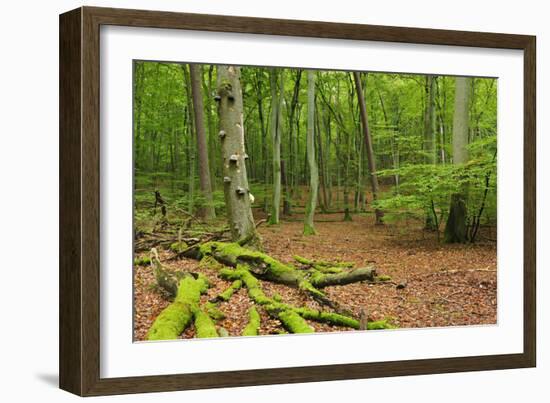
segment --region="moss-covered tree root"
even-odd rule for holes
[[[333,263],[307,260],[299,257],[294,258],[307,269],[301,270],[281,262],[264,253],[247,249],[237,243],[209,242],[197,246],[191,257],[201,261],[201,265],[216,269],[222,278],[233,281],[229,287],[201,307],[199,305],[200,294],[206,290],[207,282],[201,274],[197,279],[188,276],[179,282],[174,302],[161,313],[151,328],[148,336],[149,340],[170,339],[177,338],[193,319],[196,327],[196,337],[218,337],[214,321],[223,318],[223,314],[216,305],[222,301],[228,301],[239,288],[246,287],[249,297],[256,304],[249,310],[249,322],[243,330],[243,335],[254,335],[259,333],[260,317],[256,307],[260,306],[272,317],[278,319],[286,330],[291,333],[311,333],[316,330],[306,322],[309,320],[356,329],[360,328],[359,321],[347,314],[342,314],[320,289],[328,286],[343,285],[363,280],[376,281],[377,277],[374,269],[370,267],[353,269],[350,263]],[[326,312],[284,304],[280,298],[266,296],[261,287],[258,279],[267,280],[301,289],[318,301],[334,308],[337,312]],[[154,266],[157,281],[173,288],[174,277],[163,269],[157,256]],[[366,329],[383,329],[392,327],[388,321],[369,322]],[[198,293],[196,283],[204,282]],[[186,296],[190,292],[194,298]]]
[[[165,340],[176,339],[185,329],[200,310],[198,305],[200,299],[200,295],[206,291],[208,287],[208,281],[204,276],[200,275],[195,278],[189,274],[180,281],[174,301],[159,314],[150,329],[147,336],[148,340]],[[199,320],[199,327],[205,321]],[[195,319],[195,324],[197,327],[197,322]]]
[[[338,305],[329,299],[320,289],[328,286],[343,285],[366,280],[373,281],[377,275],[373,267],[360,268],[333,273],[334,272],[325,273],[313,268],[307,271],[299,270],[294,267],[281,262],[264,253],[247,249],[236,243],[209,242],[201,245],[196,255],[198,259],[211,258],[224,265],[234,267],[240,264],[246,265],[248,269],[258,278],[298,288],[302,290],[320,303],[338,310]]]
[[[223,301],[228,302],[235,292],[239,290],[242,286],[242,280],[235,280],[229,287],[215,297],[210,300],[204,304],[203,308],[209,315],[213,320],[220,320],[225,318],[225,314],[219,309],[218,304]]]
[[[267,297],[261,288],[260,283],[247,268],[246,265],[239,265],[236,270],[226,269],[222,269],[219,274],[222,278],[234,280],[237,279],[242,279],[244,285],[248,290],[250,298],[257,304],[263,306],[270,315],[280,320],[284,327],[291,333],[311,333],[313,330],[304,319],[325,323],[335,326],[349,327],[355,329],[360,329],[360,322],[355,318],[337,313],[320,311],[303,307],[295,307],[278,301],[275,297],[271,298]],[[391,329],[396,327],[388,320],[374,321],[367,323],[367,330]]]
[[[267,311],[269,315],[279,320],[285,329],[292,333],[311,333],[315,330],[308,324],[306,320],[296,313],[290,305],[278,302],[273,299],[266,296],[260,286],[259,280],[249,271],[246,265],[239,265],[236,270],[226,269],[222,269],[219,274],[224,278],[232,280],[240,279],[248,290],[248,294],[251,300],[255,303],[262,306]]]
[[[242,335],[245,336],[254,336],[258,335],[261,322],[260,314],[258,312],[255,306],[252,306],[248,312],[249,316],[249,321],[243,330]]]

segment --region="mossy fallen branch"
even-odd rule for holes
[[[212,319],[217,321],[225,318],[225,314],[219,309],[216,302],[207,301],[203,306],[203,308],[208,314]]]
[[[233,294],[241,288],[242,284],[242,280],[235,280],[229,287],[215,297],[210,300],[203,305],[203,308],[209,315],[213,320],[221,320],[225,318],[225,315],[218,307],[219,302],[225,301],[225,302],[229,301]]]
[[[260,283],[248,269],[243,265],[239,265],[237,269],[233,270],[227,268],[220,271],[220,276],[228,280],[242,279],[244,285],[248,290],[249,295],[252,300],[259,305],[263,306],[270,315],[280,320],[285,328],[292,333],[311,333],[313,330],[304,319],[311,320],[335,326],[349,327],[355,329],[360,329],[360,322],[355,318],[337,313],[320,311],[303,307],[296,307],[280,302],[274,298],[267,297],[261,288]],[[379,321],[368,322],[367,326],[367,330],[390,329],[395,328],[388,319]],[[297,314],[301,319],[297,318]]]
[[[147,337],[148,340],[165,340],[176,339],[185,329],[199,310],[198,303],[199,305],[200,295],[206,291],[208,287],[208,280],[200,274],[196,279],[189,274],[180,281],[174,301],[159,314],[149,330]]]
[[[242,287],[242,281],[240,280],[235,280],[231,285],[216,297],[217,302],[218,301],[223,301],[227,302],[233,295],[236,292]]]
[[[216,307],[219,301],[228,301],[241,286],[246,287],[250,298],[257,306],[261,306],[271,316],[279,320],[285,329],[292,333],[310,333],[315,331],[306,321],[311,320],[333,325],[359,329],[360,325],[358,320],[338,310],[336,305],[319,289],[329,286],[342,285],[365,280],[374,281],[385,281],[383,276],[378,276],[372,267],[349,269],[349,264],[344,262],[337,266],[333,263],[308,261],[309,270],[300,270],[281,262],[264,253],[247,249],[236,243],[217,242],[213,241],[196,246],[193,257],[199,260],[201,265],[217,270],[221,277],[234,282],[214,299],[199,307],[200,294],[206,290],[208,283],[203,275],[199,274],[197,278],[188,275],[178,283],[177,277],[163,269],[157,254],[152,263],[158,283],[164,288],[175,289],[175,300],[159,316],[149,331],[148,340],[156,340],[177,338],[194,318],[196,330],[196,337],[218,337],[214,321],[223,318],[223,313]],[[299,308],[283,303],[280,297],[271,298],[265,295],[258,279],[270,281],[295,287],[303,291],[318,301],[335,309],[337,313],[319,311],[303,307]],[[248,335],[257,334],[259,315],[255,307],[249,313],[249,323],[242,333]],[[388,321],[368,322],[367,329],[385,329],[391,326]]]
[[[283,327],[292,333],[311,333],[315,331],[301,316],[296,313],[290,305],[278,302],[273,299],[266,296],[260,286],[260,282],[248,269],[246,265],[238,265],[236,270],[224,269],[219,273],[223,278],[235,280],[236,279],[241,279],[248,292],[250,299],[257,304],[263,306],[269,315],[281,321]]]
[[[236,243],[214,242],[208,242],[200,245],[198,255],[200,259],[211,258],[224,265],[234,267],[240,264],[244,265],[258,278],[264,280],[286,285],[300,289],[320,303],[341,312],[338,304],[331,300],[319,289],[329,286],[342,285],[365,280],[373,280],[376,273],[373,267],[362,268],[336,273],[323,273],[315,269],[311,269],[307,271],[299,270],[292,266],[281,262],[264,253],[244,248]]]
[[[296,255],[292,257],[299,263],[306,267],[313,268],[323,273],[338,273],[343,272],[345,268],[351,268],[355,265],[351,262],[330,262],[317,260],[313,260],[309,259]]]
[[[249,316],[249,321],[243,330],[242,335],[245,336],[254,336],[258,335],[261,322],[260,314],[258,312],[255,306],[252,306],[248,312]]]
[[[201,257],[210,256],[219,262],[227,266],[235,267],[240,264],[245,264],[254,275],[261,279],[308,290],[311,290],[311,286],[316,289],[334,285],[342,285],[365,280],[373,280],[376,275],[375,269],[371,267],[360,268],[334,273],[323,273],[319,271],[315,271],[314,277],[311,271],[306,272],[299,270],[292,266],[283,263],[262,252],[254,251],[244,248],[235,243],[213,242],[209,242],[200,246],[200,253]]]
[[[214,323],[210,316],[199,308],[195,308],[194,314],[195,336],[198,338],[204,338],[219,337]]]

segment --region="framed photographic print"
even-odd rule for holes
[[[82,396],[532,367],[536,365],[535,282],[535,37],[518,35],[84,7],[60,15],[60,388]]]

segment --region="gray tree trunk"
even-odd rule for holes
[[[270,224],[279,224],[281,193],[281,123],[280,119],[281,115],[281,103],[283,94],[278,92],[278,77],[277,70],[271,69],[270,75],[271,91],[271,119],[270,128],[272,139],[272,151],[273,149],[272,165],[273,181],[271,215],[269,221]],[[282,69],[279,75],[281,75],[280,79],[282,80]]]
[[[367,111],[359,72],[354,72],[354,79],[359,103],[361,120],[362,124],[366,147],[369,171],[373,194],[373,200],[377,200],[379,188],[376,172],[376,166],[374,153],[372,144],[372,140],[369,128]],[[380,209],[375,209],[376,224],[378,225],[383,224],[383,213]]]
[[[315,72],[309,69],[307,73],[308,89],[307,95],[308,99],[307,132],[307,140],[306,147],[310,178],[310,187],[309,196],[307,204],[304,225],[304,235],[312,235],[317,233],[314,227],[314,216],[318,195],[319,180],[318,175],[318,169],[315,157],[314,130],[315,120]]]
[[[218,66],[217,93],[220,130],[219,135],[222,145],[223,171],[224,190],[227,215],[233,241],[237,242],[246,243],[253,247],[260,248],[260,239],[256,230],[251,208],[251,200],[247,177],[245,161],[247,157],[245,151],[242,92],[240,82],[240,68],[233,66]]]
[[[426,164],[436,165],[435,133],[435,77],[431,75],[427,75],[425,85],[425,99],[424,122],[424,146],[425,160]],[[438,230],[437,225],[437,217],[435,216],[430,203],[430,206],[426,206],[426,213],[425,228],[428,230]]]
[[[184,84],[186,93],[187,105],[187,120],[189,123],[188,132],[188,145],[187,149],[188,157],[188,192],[187,209],[190,214],[194,213],[195,183],[195,145],[193,140],[195,129],[193,117],[193,106],[191,90],[191,81],[188,70],[186,65],[181,65],[184,78]]]
[[[202,69],[200,65],[190,64],[190,71],[191,85],[197,142],[200,188],[205,200],[205,205],[201,207],[199,212],[201,216],[207,219],[215,219],[215,214],[212,192],[209,163],[208,152],[206,135],[204,123],[204,111],[202,91]]]
[[[469,102],[470,96],[471,78],[465,77],[457,77],[456,82],[452,140],[453,156],[453,164],[458,165],[468,162],[468,152],[467,147],[468,143],[469,121]],[[450,243],[463,243],[467,242],[467,228],[466,224],[467,214],[466,204],[467,196],[467,189],[463,189],[459,192],[451,196],[450,210],[445,229],[445,242]]]

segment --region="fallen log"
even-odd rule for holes
[[[330,286],[340,286],[362,281],[375,281],[376,277],[376,272],[374,268],[370,267],[366,267],[362,268],[358,268],[338,273],[330,273],[314,272],[311,274],[310,281],[316,288],[324,288]]]
[[[319,289],[334,285],[342,285],[365,280],[374,281],[376,274],[375,268],[370,267],[350,270],[339,273],[325,273],[312,269],[305,272],[294,267],[283,263],[262,252],[250,250],[235,243],[213,242],[207,242],[195,248],[192,256],[199,259],[204,258],[212,258],[223,265],[234,267],[240,264],[246,265],[255,276],[260,279],[286,285],[300,289],[321,304],[328,306],[342,313],[347,313],[340,308],[338,303],[331,300]]]
[[[171,273],[164,269],[154,249],[152,253],[152,264],[158,284],[175,295],[174,301],[158,316],[148,334],[148,340],[163,340],[177,338],[194,319],[196,337],[219,337],[214,321],[223,318],[223,313],[216,307],[220,301],[228,301],[240,287],[246,287],[249,297],[256,306],[260,306],[272,317],[278,319],[286,330],[291,333],[311,333],[315,331],[306,320],[311,320],[337,326],[361,329],[360,322],[347,312],[343,313],[320,289],[330,286],[343,285],[365,280],[372,281],[379,280],[373,267],[350,269],[347,263],[335,267],[342,270],[320,271],[319,267],[329,268],[333,263],[316,262],[317,268],[312,265],[306,270],[300,270],[290,265],[285,264],[261,252],[250,250],[235,243],[211,241],[190,247],[192,257],[199,260],[201,266],[207,266],[217,270],[220,277],[233,282],[227,289],[201,307],[199,303],[201,293],[205,292],[208,285],[207,279],[201,273],[196,277],[188,273]],[[327,312],[285,304],[277,297],[270,298],[263,292],[258,279],[270,281],[298,288],[320,302],[333,308],[336,312]],[[259,332],[259,315],[255,306],[249,312],[249,322],[243,331],[243,335],[253,335]],[[392,328],[391,324],[385,321],[368,322],[367,330]],[[184,279],[179,280],[178,275],[183,275]]]
[[[374,281],[376,274],[375,268],[369,267],[361,268],[335,273],[323,273],[317,270],[309,271],[305,273],[292,266],[284,264],[268,255],[264,253],[247,249],[235,243],[213,242],[208,242],[199,247],[198,257],[211,256],[219,262],[227,266],[235,267],[239,264],[247,265],[250,271],[257,277],[266,280],[303,289],[303,282],[308,282],[315,288],[322,288],[334,285],[342,285],[365,280]],[[310,288],[305,283],[305,289]]]

